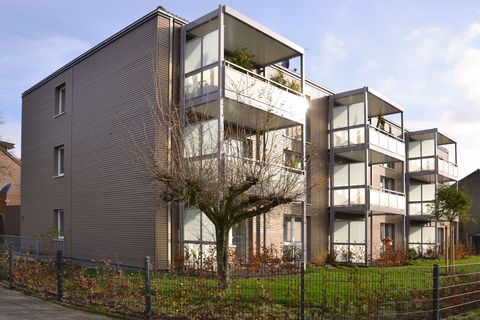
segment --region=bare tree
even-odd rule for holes
[[[150,146],[139,145],[140,139],[132,138],[136,146],[135,153],[136,158],[152,179],[163,186],[162,195],[165,201],[183,203],[185,207],[198,208],[209,218],[215,229],[217,275],[221,286],[226,287],[228,283],[229,263],[229,231],[236,225],[243,221],[266,213],[279,206],[288,204],[303,198],[305,192],[301,135],[302,127],[297,124],[289,130],[293,133],[301,133],[296,137],[285,137],[285,126],[279,123],[278,118],[265,111],[260,118],[256,112],[244,112],[238,115],[240,121],[235,121],[220,123],[216,117],[211,115],[208,105],[189,108],[183,115],[178,106],[166,106],[161,104],[160,90],[157,90],[156,101],[148,101],[157,131],[156,142]],[[159,155],[169,154],[168,164]],[[242,102],[238,101],[238,108],[243,110]],[[291,151],[284,155],[285,148]]]

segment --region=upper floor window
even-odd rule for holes
[[[64,174],[64,146],[62,145],[57,147],[56,147],[54,151],[55,161],[55,165],[54,172],[56,176],[63,176]]]
[[[390,162],[386,163],[382,163],[381,166],[387,168],[393,169],[395,168],[395,164],[393,162]]]
[[[64,210],[62,209],[56,209],[58,210],[54,210],[54,227],[58,237],[58,239],[64,239]]]
[[[65,111],[66,93],[66,89],[65,84],[61,84],[63,85],[58,86],[55,91],[55,115],[60,115],[64,113]]]
[[[284,165],[295,169],[302,169],[302,155],[299,153],[289,150],[284,150]]]
[[[380,179],[381,188],[389,190],[394,190],[394,179],[383,176],[381,176]]]

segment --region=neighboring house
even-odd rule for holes
[[[21,161],[8,151],[14,148],[14,144],[8,142],[0,141],[0,234],[16,235],[20,235],[20,212],[21,196],[20,187],[21,165]]]
[[[459,186],[465,188],[468,192],[472,200],[472,205],[470,213],[474,220],[466,223],[461,223],[460,234],[460,240],[465,243],[468,243],[474,245],[477,251],[480,251],[480,169],[478,169],[463,178],[459,182]]]
[[[66,255],[82,259],[114,257],[127,264],[140,265],[144,256],[151,256],[156,268],[166,268],[185,247],[196,250],[212,244],[211,223],[198,209],[165,203],[159,196],[159,190],[145,178],[127,150],[133,136],[142,137],[137,146],[168,143],[154,139],[160,129],[154,124],[147,102],[159,98],[162,106],[178,106],[182,114],[192,110],[212,116],[209,127],[219,133],[228,122],[254,129],[253,120],[269,119],[276,124],[263,132],[255,132],[255,139],[221,136],[220,147],[199,150],[202,156],[212,156],[219,150],[229,157],[229,145],[250,146],[243,156],[260,162],[262,154],[261,140],[268,130],[285,132],[276,147],[283,155],[285,167],[294,165],[299,175],[306,174],[307,193],[302,201],[245,222],[232,230],[232,243],[241,257],[246,259],[265,245],[273,244],[289,247],[300,247],[304,236],[308,261],[325,261],[330,250],[341,261],[368,262],[379,257],[386,242],[402,249],[418,233],[409,217],[408,194],[410,183],[404,180],[408,170],[407,160],[415,156],[408,148],[416,148],[405,135],[402,108],[368,87],[337,94],[305,78],[304,49],[229,7],[220,5],[217,9],[191,22],[158,8],[85,53],[23,93],[22,136],[23,175],[22,179],[23,209],[22,235],[40,234],[53,226],[65,240]],[[242,47],[254,55],[255,70],[245,70],[225,60],[225,56]],[[284,79],[298,81],[299,89],[289,89],[271,80],[271,76],[281,73]],[[315,154],[306,167],[301,155]],[[297,71],[286,67],[291,59],[296,59]],[[216,141],[194,136],[205,144],[217,145]],[[167,154],[158,154],[159,160],[168,166]],[[416,177],[419,182],[441,174],[436,171],[426,178]],[[265,91],[275,98],[266,100]]]

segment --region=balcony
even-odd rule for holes
[[[403,140],[380,129],[370,125],[368,126],[369,132],[369,144],[387,153],[393,155],[391,156],[399,159],[404,160],[405,156],[405,144]]]
[[[365,148],[368,152],[368,164],[375,164],[405,161],[405,148],[403,122],[403,112],[401,108],[370,88],[366,87],[332,96],[330,103],[330,112],[332,116],[330,122],[330,145],[337,154],[342,154],[342,156],[353,161],[365,161]]]
[[[182,27],[181,40],[183,57],[181,67],[181,84],[184,97],[181,101],[181,107],[205,115],[210,118],[217,118],[220,114],[227,122],[240,124],[259,132],[276,130],[296,126],[305,122],[305,115],[308,104],[303,94],[304,74],[303,61],[304,49],[227,6],[219,6],[217,9]],[[298,67],[300,74],[290,76],[298,81],[300,93],[259,75],[270,66],[289,60],[294,61]],[[227,57],[234,57],[241,49],[248,61],[245,65],[239,66],[227,61]]]
[[[241,183],[245,181],[247,177],[256,176],[260,181],[258,185],[261,189],[260,193],[266,193],[269,189],[274,193],[287,189],[290,194],[298,195],[297,201],[304,201],[305,193],[305,172],[301,168],[301,163],[298,167],[293,167],[281,165],[279,160],[277,163],[275,159],[271,159],[268,163],[239,156],[227,155],[225,165],[225,179],[230,180],[229,184],[234,185],[236,182]],[[255,185],[251,190],[254,191]]]
[[[305,116],[307,108],[307,102],[304,95],[287,87],[266,78],[256,73],[243,68],[225,60],[225,99],[225,118],[231,120],[247,122],[258,121],[263,121],[268,122],[268,118],[274,121],[276,126],[280,128],[288,127],[296,123],[304,123]]]
[[[371,210],[376,211],[397,213],[401,214],[405,214],[406,206],[406,198],[404,193],[386,189],[370,186],[370,206]]]
[[[404,193],[376,187],[368,186],[370,195],[368,204],[366,202],[365,187],[359,187],[336,189],[334,191],[334,206],[338,208],[344,208],[348,212],[354,212],[356,211],[363,212],[363,207],[367,205],[369,206],[369,210],[386,213],[405,215],[406,209],[406,198]]]
[[[420,181],[431,183],[436,181],[442,183],[454,181],[458,180],[458,168],[456,162],[457,147],[455,142],[446,136],[442,134],[435,128],[425,130],[412,132],[408,133],[408,172],[411,176]]]

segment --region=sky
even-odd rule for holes
[[[480,1],[408,1],[302,1],[249,1],[224,1],[225,3],[306,49],[306,73],[308,78],[336,92],[341,92],[365,86],[370,86],[401,105],[405,111],[405,125],[410,131],[436,127],[443,133],[458,142],[459,176],[463,177],[480,167]],[[0,110],[1,116],[0,139],[16,143],[15,155],[21,156],[21,93],[74,58],[160,5],[187,20],[193,20],[217,8],[220,2],[207,0],[197,1],[165,0],[160,2],[146,0],[84,1],[50,0],[0,0]]]

